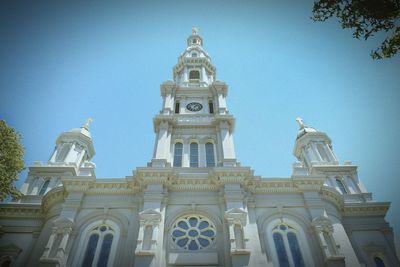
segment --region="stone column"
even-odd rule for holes
[[[221,122],[219,126],[222,145],[223,155],[223,165],[226,166],[235,166],[236,160],[232,135],[230,131],[232,129],[231,128],[228,122],[224,121],[222,122]]]
[[[167,154],[170,150],[170,142],[171,136],[169,130],[169,123],[166,121],[164,121],[159,124],[158,129],[156,147],[154,157],[152,160],[152,166],[159,167],[165,167],[167,163]]]

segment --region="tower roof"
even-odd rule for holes
[[[202,46],[203,44],[203,40],[201,36],[199,35],[198,34],[198,29],[195,27],[192,28],[192,33],[187,39],[187,43],[188,47],[193,46]]]

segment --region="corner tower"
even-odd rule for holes
[[[187,39],[187,47],[179,57],[178,62],[173,69],[173,81],[167,81],[161,84],[161,94],[163,102],[160,114],[156,115],[153,121],[156,138],[153,157],[149,166],[160,167],[172,166],[177,167],[199,167],[232,166],[237,165],[233,140],[233,133],[235,121],[234,117],[229,114],[226,103],[228,88],[227,84],[216,79],[216,69],[212,63],[210,57],[203,47],[203,40],[196,28],[192,28],[192,33]]]

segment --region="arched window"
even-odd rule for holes
[[[214,145],[211,143],[209,142],[205,144],[206,154],[206,166],[209,167],[214,167],[215,165],[214,149]]]
[[[113,229],[107,225],[101,225],[97,226],[90,231],[88,240],[85,248],[85,252],[81,266],[84,267],[104,267],[108,266],[109,259],[115,233]]]
[[[191,57],[197,57],[197,53],[195,52],[194,51],[191,55]]]
[[[289,225],[284,223],[279,223],[281,224],[275,226],[272,230],[272,235],[277,257],[278,262],[280,267],[305,267],[305,263],[303,257],[298,240],[297,233],[295,229]]]
[[[199,163],[198,158],[199,160],[198,149],[198,144],[193,142],[193,143],[190,144],[190,167],[198,167]]]
[[[336,178],[335,181],[336,179],[336,184],[337,184],[339,189],[342,194],[347,194],[347,191],[343,183],[340,179]]]
[[[200,72],[197,70],[191,70],[189,73],[189,79],[200,79]]]
[[[380,257],[376,256],[374,258],[374,263],[375,263],[377,267],[385,267],[386,265],[385,266],[384,262]]]
[[[183,148],[183,144],[181,143],[177,143],[175,144],[174,153],[174,161],[173,166],[176,167],[182,167],[182,160]]]
[[[50,179],[47,179],[43,184],[40,190],[38,195],[41,196],[43,196],[45,193],[47,189],[50,182]]]

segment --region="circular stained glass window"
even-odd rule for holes
[[[214,225],[211,221],[204,217],[199,215],[190,215],[183,217],[179,218],[173,225],[171,235],[172,235],[172,239],[177,246],[183,249],[188,250],[198,250],[206,248],[210,246],[214,242],[216,235],[216,229]]]

